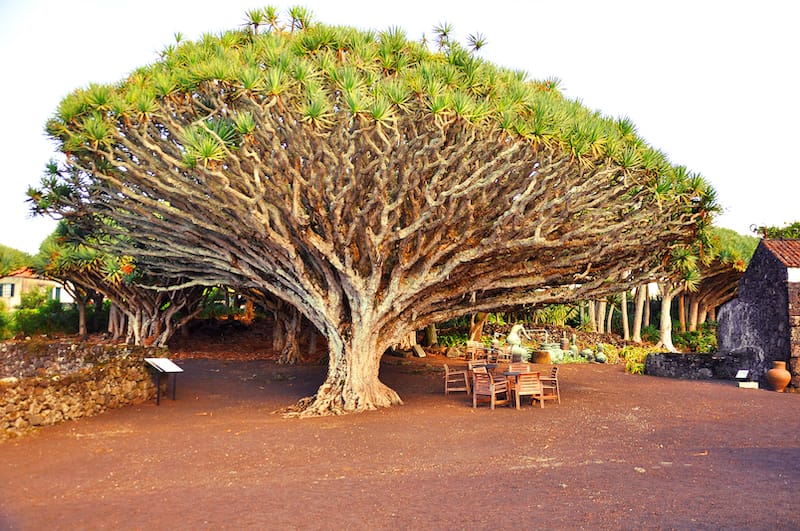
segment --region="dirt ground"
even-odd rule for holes
[[[284,418],[272,412],[314,392],[323,379],[325,367],[288,367],[244,356],[241,351],[209,355],[212,359],[190,359],[192,352],[178,349],[175,355],[186,372],[178,378],[177,397],[116,410],[98,416],[44,428],[28,436],[0,443],[0,529],[487,529],[491,528],[564,529],[799,529],[798,498],[800,490],[800,395],[740,389],[730,382],[691,382],[627,375],[621,365],[566,365],[561,368],[562,404],[548,402],[544,408],[473,408],[465,394],[443,395],[440,357],[409,359],[385,357],[380,377],[402,395],[406,405],[362,414],[302,420]]]

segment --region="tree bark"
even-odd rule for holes
[[[687,331],[686,308],[686,299],[685,292],[682,292],[678,298],[678,312],[680,330],[683,334]]]
[[[431,347],[438,345],[438,340],[436,324],[432,323],[425,327],[425,345]]]
[[[284,337],[283,348],[280,352],[277,363],[290,365],[300,363],[302,359],[298,338],[302,323],[302,317],[300,313],[297,309],[293,307],[289,309],[289,317],[281,320],[284,331]]]
[[[706,323],[708,318],[709,313],[708,312],[708,308],[704,306],[702,306],[699,311],[698,320],[697,319],[698,328],[702,325]]]
[[[648,288],[646,284],[637,286],[636,291],[635,307],[633,323],[632,341],[638,344],[642,343],[641,333],[644,316],[645,305],[648,299]]]
[[[620,296],[621,304],[621,315],[623,335],[623,341],[630,341],[630,328],[628,316],[628,312],[627,291],[623,291]]]
[[[482,341],[484,326],[487,321],[490,314],[487,312],[480,312],[471,315],[470,323],[469,340],[472,341]]]
[[[596,301],[592,300],[587,301],[588,309],[589,325],[590,331],[594,332],[597,331],[597,320]]]
[[[127,332],[126,316],[116,304],[112,303],[110,307],[109,314],[108,331],[111,335],[113,341],[117,341],[124,336]]]
[[[688,330],[692,332],[696,331],[698,327],[700,315],[700,302],[699,298],[695,296],[691,296],[689,299],[690,302],[689,307],[689,317]]]
[[[601,299],[597,304],[597,308],[596,312],[597,320],[596,330],[600,333],[605,333],[605,325],[606,311],[608,303],[606,299]]]
[[[329,341],[329,357],[328,374],[325,381],[318,390],[315,396],[302,400],[296,405],[283,411],[287,416],[310,417],[370,410],[402,404],[402,400],[396,392],[381,382],[379,376],[380,355],[374,353],[386,351],[386,345],[379,343],[376,338],[363,334],[356,334],[347,342],[338,334],[331,334],[333,341]]]
[[[661,311],[659,331],[660,335],[659,345],[666,349],[669,352],[677,352],[672,340],[672,323],[671,306],[675,296],[679,294],[683,291],[681,287],[674,287],[670,282],[660,282],[659,286],[661,293]]]

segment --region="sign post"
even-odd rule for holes
[[[175,400],[177,379],[177,373],[183,372],[183,369],[167,358],[145,358],[144,361],[153,368],[155,369],[157,378],[157,405],[160,405],[160,393],[161,389],[160,382],[162,373],[167,374],[167,386],[169,383],[169,375],[173,373],[172,399]]]

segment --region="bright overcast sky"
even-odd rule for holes
[[[489,42],[481,55],[490,61],[527,72],[534,79],[558,77],[565,95],[613,117],[628,115],[648,142],[666,153],[674,164],[684,165],[712,181],[725,212],[715,223],[747,234],[750,225],[780,225],[800,220],[800,172],[796,161],[800,136],[800,74],[797,57],[800,41],[794,4],[791,0],[728,1],[694,0],[650,1],[593,0],[459,1],[407,0],[403,2],[298,0],[290,3],[271,3],[285,11],[291,5],[305,5],[320,22],[379,29],[400,25],[412,39],[432,34],[431,28],[441,22],[451,23],[463,43],[467,34],[481,32]],[[0,133],[0,154],[4,161],[0,176],[0,243],[34,254],[55,225],[52,220],[30,219],[25,201],[26,187],[37,184],[47,161],[54,155],[53,146],[44,136],[43,127],[65,94],[93,82],[116,82],[135,68],[157,60],[157,53],[180,32],[188,39],[240,26],[247,10],[271,4],[267,1],[220,0],[0,0],[0,64],[4,73],[0,93],[4,113]]]

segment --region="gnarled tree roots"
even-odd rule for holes
[[[379,382],[361,393],[345,392],[341,389],[337,391],[328,383],[324,384],[314,396],[302,398],[295,404],[276,411],[285,418],[306,418],[336,415],[374,410],[384,407],[389,407],[403,404],[402,400],[396,392]]]

